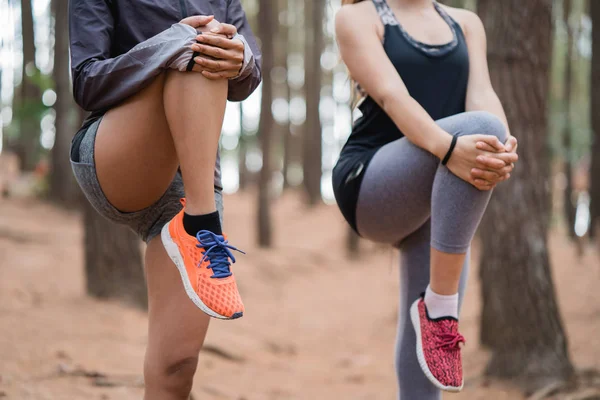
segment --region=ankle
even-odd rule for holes
[[[429,315],[433,319],[444,317],[450,317],[458,319],[458,301],[459,297],[457,292],[449,295],[436,293],[429,285],[426,290],[424,299]]]
[[[434,279],[432,278],[430,284],[429,282],[428,288],[434,293],[443,296],[449,296],[457,294],[459,289],[459,282],[452,282],[452,279],[447,279],[445,277],[441,279]],[[448,284],[449,281],[452,284]]]
[[[216,211],[215,204],[211,204],[207,205],[201,203],[199,204],[192,203],[187,200],[184,209],[186,214],[191,215],[203,215],[212,213]]]
[[[222,235],[222,229],[220,219],[219,211],[214,211],[204,214],[196,215],[192,215],[186,210],[183,216],[183,226],[188,235],[192,236],[196,236],[199,231],[209,231],[218,235]]]

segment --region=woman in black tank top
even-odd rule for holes
[[[465,340],[458,332],[458,293],[466,276],[466,255],[471,241],[495,185],[508,179],[516,161],[517,140],[510,136],[503,108],[491,85],[487,66],[485,33],[479,17],[469,11],[445,7],[432,0],[343,0],[344,5],[336,17],[336,34],[342,56],[362,98],[359,107],[362,115],[357,121],[333,171],[334,191],[340,210],[352,228],[362,236],[372,240],[391,244],[401,249],[402,286],[397,366],[401,399],[439,399],[439,390],[459,391],[462,387],[462,368],[459,344]],[[414,329],[407,322],[410,316]]]

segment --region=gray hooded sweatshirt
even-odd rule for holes
[[[190,66],[193,53],[190,47],[195,41],[198,32],[193,28],[178,22],[186,17],[196,15],[214,15],[217,21],[231,24],[237,27],[238,37],[245,45],[244,64],[239,76],[229,81],[228,100],[241,101],[249,97],[261,82],[260,52],[239,0],[70,0],[69,12],[71,64],[74,96],[77,103],[84,109],[91,112],[74,140],[74,145],[82,139],[84,129],[110,109],[145,87],[159,74],[169,69],[184,71]],[[215,187],[221,188],[219,156],[215,168]]]

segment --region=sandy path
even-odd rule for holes
[[[227,216],[229,237],[241,248],[249,251],[236,270],[248,312],[240,322],[213,322],[207,341],[210,346],[227,349],[236,360],[228,360],[209,352],[202,353],[194,392],[197,399],[271,400],[280,399],[395,399],[393,350],[398,280],[395,253],[363,243],[362,259],[348,261],[343,251],[346,230],[335,208],[324,206],[308,212],[293,195],[279,200],[273,209],[276,222],[276,249],[269,252],[254,247],[254,199],[245,194],[227,198]],[[146,317],[143,313],[112,303],[95,301],[84,296],[82,234],[78,215],[57,210],[43,203],[0,202],[0,399],[28,400],[140,399],[142,391],[139,387],[144,350]],[[600,276],[600,260],[590,252],[580,261],[575,261],[574,251],[554,235],[551,242],[553,263],[562,312],[568,327],[573,358],[579,368],[600,367],[600,291],[596,289]],[[463,394],[446,397],[460,400],[496,399],[518,400],[521,396],[496,386],[483,388],[480,375],[487,356],[476,345],[479,305],[475,271],[469,290],[462,326],[465,336],[471,339],[465,351],[467,386]],[[96,387],[91,378],[58,375],[59,369],[70,371],[77,366],[107,374],[127,384],[115,387]]]

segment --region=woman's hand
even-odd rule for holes
[[[483,155],[478,158],[479,167],[472,170],[472,178],[479,184],[485,184],[485,181],[498,183],[509,179],[511,173],[515,166],[514,164],[518,158],[517,150],[518,146],[518,141],[514,136],[510,136],[504,145],[506,153],[512,153],[515,160],[509,165],[505,165],[503,171],[507,173],[502,177],[498,175],[495,171],[500,165],[494,155]],[[480,150],[490,153],[496,153],[498,152],[496,148],[485,142],[478,142],[476,146]]]
[[[214,27],[217,22],[212,15],[207,16],[199,15],[188,17],[180,21],[181,25],[182,24],[188,25],[195,29],[202,31],[206,27],[210,25]]]
[[[215,80],[220,79],[228,79],[236,77],[240,72],[243,66],[245,46],[241,40],[237,39],[233,39],[237,32],[237,28],[233,25],[221,23],[217,23],[216,25],[212,24],[207,32],[202,34],[196,38],[199,43],[192,45],[192,50],[203,54],[195,58],[196,64],[202,69],[202,73],[206,78]]]
[[[475,187],[480,190],[490,190],[494,188],[496,184],[509,178],[513,167],[513,163],[517,161],[518,157],[515,153],[510,153],[506,152],[506,148],[495,136],[485,135],[470,135],[459,137],[454,150],[447,166],[454,174]],[[478,149],[478,143],[484,143],[487,150]]]
[[[183,19],[180,23],[188,25],[198,30],[201,34],[196,37],[197,42],[191,46],[192,51],[202,54],[194,59],[196,64],[193,70],[201,73],[207,78],[215,80],[220,79],[228,79],[236,77],[240,72],[243,66],[245,46],[241,40],[237,39],[233,39],[237,33],[237,29],[234,25],[221,23],[214,19],[214,16],[193,16]]]

